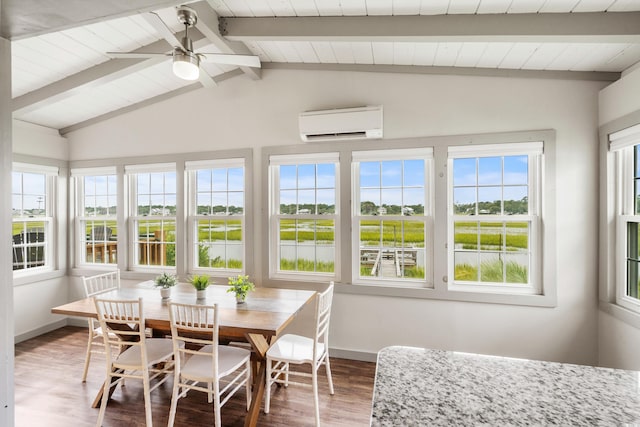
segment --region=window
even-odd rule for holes
[[[132,235],[133,266],[139,268],[176,267],[176,224],[177,192],[175,164],[156,164],[154,165],[126,166],[125,170],[128,176],[131,200],[130,220],[132,224],[133,236]]]
[[[640,313],[640,229],[638,225],[640,221],[640,125],[636,125],[610,135],[610,149],[615,155],[615,181],[617,199],[616,204],[616,283],[616,294],[615,299],[618,305]]]
[[[270,243],[271,247],[270,268],[272,275],[281,277],[306,276],[308,280],[324,280],[337,277],[339,256],[336,243],[339,239],[338,215],[339,210],[338,171],[338,153],[318,153],[311,155],[283,155],[270,157],[270,179],[272,184],[270,198]]]
[[[538,272],[540,257],[538,246],[540,169],[541,165],[542,143],[521,143],[496,145],[448,147],[448,166],[449,170],[448,237],[449,285],[451,289],[518,292],[538,294],[541,288]]]
[[[79,263],[100,264],[117,264],[117,239],[118,233],[117,216],[117,177],[115,168],[98,168],[94,169],[72,169],[72,175],[75,179],[77,198],[77,227]]]
[[[269,227],[269,238],[265,240],[261,252],[268,255],[261,267],[270,274],[264,281],[266,286],[287,286],[287,281],[306,282],[335,280],[339,292],[358,294],[551,307],[557,302],[555,267],[555,191],[545,191],[545,182],[555,183],[555,131],[547,130],[491,134],[450,136],[359,142],[342,142],[264,148],[262,159],[269,172],[262,189],[269,195],[263,207],[269,214],[263,224]],[[640,278],[640,248],[637,273]]]
[[[359,267],[353,269],[354,283],[381,283],[406,286],[413,282],[422,287],[431,276],[427,254],[427,237],[432,219],[432,208],[429,196],[432,183],[431,177],[432,148],[419,149],[354,152],[352,165],[353,173],[353,254],[357,257],[352,264]]]
[[[245,176],[244,159],[225,159],[223,160],[186,162],[186,168],[189,172],[190,204],[190,226],[193,244],[191,250],[192,268],[223,270],[236,274],[244,269],[245,199]]]
[[[58,174],[58,168],[30,164],[14,163],[12,174],[12,221],[13,271],[45,271],[53,269],[53,213],[55,209],[54,196],[55,180]]]

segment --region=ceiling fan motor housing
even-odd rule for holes
[[[197,21],[197,14],[195,10],[187,6],[181,6],[177,8],[177,17],[179,22],[189,27],[196,25]]]

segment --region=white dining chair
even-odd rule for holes
[[[334,283],[332,282],[324,292],[317,294],[315,304],[314,330],[310,337],[293,334],[286,334],[276,340],[266,352],[266,368],[265,413],[269,413],[270,408],[271,386],[275,383],[282,383],[286,387],[290,384],[312,387],[314,396],[315,416],[315,425],[320,426],[317,373],[320,366],[325,365],[330,395],[334,394],[328,350],[329,342],[328,338],[331,308],[334,288]],[[303,372],[290,369],[290,364],[300,365],[308,363],[311,367],[311,373]],[[307,378],[311,378],[311,384],[305,383],[300,380],[296,381],[291,380],[289,376],[295,376]]]
[[[117,270],[88,277],[82,276],[85,297],[90,297],[120,288],[120,270]],[[88,334],[89,334],[82,378],[82,382],[86,382],[86,379],[92,354],[104,354],[104,342],[102,336],[103,332],[97,319],[88,318]]]
[[[242,348],[227,346],[218,344],[218,304],[212,306],[169,303],[170,324],[176,364],[172,397],[168,427],[174,424],[178,400],[186,395],[189,389],[207,393],[209,404],[213,401],[215,427],[222,427],[220,408],[239,390],[244,386],[246,395],[246,406],[248,411],[251,403],[251,380],[250,351]]]
[[[145,322],[142,297],[136,300],[111,300],[94,297],[96,310],[101,327],[106,332],[103,336],[107,357],[107,374],[102,393],[102,400],[96,425],[101,427],[110,395],[111,388],[116,386],[126,378],[142,380],[144,393],[146,427],[152,427],[152,417],[150,393],[167,380],[174,368],[173,349],[173,344],[171,340],[163,338],[147,338],[145,332]],[[112,354],[111,347],[123,344],[123,349],[117,356]],[[159,380],[151,387],[151,381],[157,378]]]

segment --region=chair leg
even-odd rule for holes
[[[326,371],[329,387],[330,395],[334,395],[334,390],[332,378],[330,365],[329,356],[330,355],[326,354],[325,359],[325,365]]]
[[[212,403],[213,401],[213,383],[211,382],[207,384],[208,390],[209,390],[208,395],[208,403]]]
[[[219,388],[218,383],[217,382],[214,386],[214,411],[215,427],[222,427],[221,419],[221,415],[220,411],[221,411]]]
[[[113,368],[109,367],[109,372],[103,386],[103,391],[101,404],[97,422],[96,425],[97,427],[101,427],[103,423],[105,413],[108,400],[109,400],[112,377],[110,373]]]
[[[145,407],[146,427],[152,427],[152,414],[151,407],[150,390],[150,386],[149,371],[145,368],[143,372],[143,383],[144,397]]]
[[[89,337],[87,346],[85,359],[82,378],[82,382],[86,382],[86,379],[90,362],[94,337],[92,328],[89,325]]]
[[[270,397],[272,380],[272,362],[268,357],[264,363],[266,363],[266,372],[265,395],[265,399],[264,410],[265,414],[268,414],[270,409]]]
[[[315,419],[315,423],[316,427],[320,427],[319,404],[318,390],[317,377],[317,366],[315,362],[312,365],[312,385],[314,397]]]
[[[170,412],[169,416],[168,427],[173,427],[175,420],[176,411],[177,407],[177,402],[179,398],[179,393],[180,389],[179,382],[179,374],[177,370],[174,375],[174,380],[172,396],[171,401]]]
[[[289,364],[288,362],[284,364],[284,368],[286,372],[285,375],[285,387],[288,387],[289,383]]]

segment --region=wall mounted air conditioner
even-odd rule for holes
[[[301,139],[306,142],[312,142],[363,139],[378,139],[383,137],[383,106],[367,106],[361,107],[304,112],[299,114],[299,127]]]

